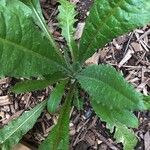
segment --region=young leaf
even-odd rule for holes
[[[76,42],[75,44],[74,36],[74,32],[75,30],[73,26],[76,21],[75,16],[76,16],[75,5],[71,3],[66,0],[59,0],[59,1],[61,5],[59,6],[58,7],[59,12],[58,17],[59,24],[62,30],[62,34],[65,38],[67,42],[69,48],[71,52],[72,58],[75,59],[74,57],[76,57],[77,53],[78,52],[76,52],[78,48]]]
[[[65,90],[66,81],[61,81],[60,84],[59,82],[57,86],[56,84],[56,86],[50,95],[50,96],[47,102],[47,108],[49,112],[50,113],[54,113],[57,109],[58,107]]]
[[[68,72],[66,68],[65,61],[61,59],[60,59],[59,55],[55,52],[49,41],[39,30],[35,25],[32,18],[32,14],[29,8],[21,2],[17,0],[9,1],[4,0],[0,2],[0,61],[1,67],[0,72],[0,76],[4,76],[4,75],[17,77],[26,77],[35,76],[35,77],[46,74],[50,73],[52,74],[59,71],[63,72],[66,71]]]
[[[95,103],[100,103],[107,106],[111,109],[117,108],[118,109],[136,110],[138,109],[143,110],[145,107],[143,101],[143,95],[135,91],[133,87],[129,85],[119,73],[112,67],[108,65],[102,65],[96,66],[98,65],[93,65],[88,67],[79,73],[76,78],[78,79],[83,89],[84,89],[89,93]]]
[[[68,145],[69,147],[69,116],[71,108],[71,103],[73,91],[72,89],[67,97],[64,105],[60,113],[60,114],[57,125],[54,127],[50,133],[45,141],[40,145],[39,150],[69,150]]]
[[[123,150],[134,150],[135,146],[137,142],[137,139],[133,131],[132,130],[127,128],[126,126],[120,124],[116,126],[116,131],[114,135],[114,138],[116,138],[116,140],[118,143],[122,142],[123,144]]]
[[[79,50],[79,56],[78,61],[83,62],[88,58],[95,52],[97,48],[101,48],[107,43],[111,41],[112,39],[129,31],[140,26],[142,26],[150,22],[150,1],[148,0],[99,0],[95,0],[93,5],[90,11],[90,13],[87,19],[83,35],[81,38]]]
[[[33,126],[35,123],[37,119],[40,115],[46,105],[46,101],[43,101],[31,110],[24,113],[22,113],[24,114],[17,119],[11,122],[6,126],[2,129],[0,131],[0,146],[1,150],[9,150],[16,144],[17,144],[24,134],[28,132]]]
[[[18,94],[21,93],[29,92],[43,89],[51,84],[50,83],[48,80],[27,80],[25,81],[20,82],[16,84],[15,85],[15,86],[11,88],[11,91]]]

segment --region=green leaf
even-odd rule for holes
[[[55,74],[43,76],[46,78],[42,80],[41,79],[39,80],[26,80],[18,83],[10,89],[11,91],[18,94],[21,93],[29,92],[39,90],[41,90],[45,88],[51,84],[53,84],[59,81],[60,80],[64,80],[66,78],[65,75],[60,72],[56,72]]]
[[[2,129],[0,131],[0,146],[1,150],[9,150],[16,144],[17,144],[24,134],[25,134],[32,128],[35,123],[37,119],[40,115],[46,105],[46,101],[43,101],[31,110],[23,113],[24,114],[17,119],[11,122],[6,126]]]
[[[113,106],[112,105],[112,109],[110,109],[110,105],[109,104],[107,105],[103,105],[103,103],[96,103],[93,98],[93,100],[91,100],[91,103],[94,110],[97,115],[98,116],[102,119],[101,120],[106,122],[107,123],[107,127],[112,131],[116,125],[116,124],[121,123],[129,127],[136,128],[138,127],[138,120],[136,116],[130,111],[125,109],[118,109]]]
[[[147,95],[143,95],[144,99],[143,97],[144,101],[150,102],[150,95],[146,96]]]
[[[45,21],[42,13],[41,6],[40,6],[40,0],[18,0],[22,2],[28,6],[32,9],[32,6],[35,8],[36,11],[44,23]],[[36,17],[35,13],[33,12],[33,17],[35,17],[35,22],[38,24],[38,21],[36,19],[38,18]],[[31,5],[33,5],[31,6]]]
[[[15,85],[15,86],[11,88],[11,91],[18,94],[21,93],[29,92],[43,89],[50,85],[50,82],[47,80],[28,80],[20,82],[16,84]]]
[[[111,109],[117,108],[118,109],[137,110],[139,109],[142,110],[145,108],[143,101],[143,95],[135,91],[133,87],[129,85],[119,73],[112,67],[108,65],[102,65],[96,66],[98,65],[92,65],[81,71],[82,72],[78,74],[76,78],[80,81],[79,82],[84,89],[88,92],[94,101],[94,102],[98,103],[102,103],[102,104],[107,106]]]
[[[59,0],[59,1],[61,5],[59,6],[58,7],[59,12],[58,17],[59,24],[61,29],[62,29],[62,34],[65,38],[67,42],[69,48],[71,52],[72,57],[75,61],[75,58],[77,54],[76,53],[78,52],[76,52],[78,48],[76,42],[75,44],[74,35],[75,30],[73,26],[76,21],[75,17],[77,13],[76,13],[75,9],[75,5],[71,3],[66,0]]]
[[[115,137],[117,141],[118,142],[122,142],[125,150],[132,150],[136,144],[137,142],[136,138],[133,132],[126,127],[138,128],[138,120],[134,114],[133,113],[134,110],[138,110],[138,109],[142,110],[146,108],[145,107],[142,94],[136,92],[124,79],[119,73],[117,73],[113,67],[107,65],[103,65],[97,66],[98,65],[93,65],[86,68],[77,75],[77,78],[83,89],[88,92],[91,97],[91,103],[93,108],[95,112],[101,119],[101,120],[106,122],[107,123],[107,127],[111,130],[111,133],[116,126],[116,130]]]
[[[83,62],[88,58],[95,52],[97,48],[102,48],[106,43],[110,42],[113,38],[118,37],[118,36],[130,31],[135,28],[142,26],[150,22],[150,1],[148,0],[99,0],[95,0],[93,5],[90,11],[90,13],[86,21],[85,29],[81,38],[79,50],[79,56],[78,61]]]
[[[71,107],[71,103],[73,92],[75,90],[70,90],[68,94],[69,94],[66,99],[65,103],[60,113],[60,114],[57,125],[54,127],[50,133],[45,141],[40,145],[39,150],[69,150],[69,118]]]
[[[68,72],[66,68],[65,61],[61,59],[59,55],[58,55],[49,41],[40,31],[34,23],[31,10],[25,5],[21,2],[17,0],[9,1],[4,0],[0,2],[0,61],[1,67],[0,72],[0,76],[4,76],[25,77],[29,77],[33,76],[35,77],[46,74],[52,74],[59,71],[64,72]]]
[[[21,1],[25,4],[30,8],[32,12],[32,16],[35,22],[41,29],[47,37],[49,39],[50,43],[56,52],[63,61],[64,59],[55,42],[53,38],[53,37],[49,31],[48,27],[45,22],[44,18],[42,14],[41,6],[40,5],[40,1],[38,0],[19,0]]]
[[[133,111],[139,109],[145,109],[145,107],[142,100],[143,99],[142,94],[136,92],[124,79],[119,73],[117,73],[113,67],[107,65],[103,65],[97,66],[98,65],[94,65],[88,67],[82,71],[82,72],[77,75],[77,78],[83,89],[84,89],[88,92],[91,97],[91,103],[93,108],[95,112],[101,119],[107,123],[107,126],[112,132],[115,126],[116,128],[115,138],[117,139],[117,142],[122,142],[124,146],[125,150],[132,150],[136,143],[137,142],[135,136],[127,127],[131,127],[136,128],[138,127],[138,120],[132,112]],[[127,138],[133,138],[133,141],[128,141],[129,139]]]
[[[106,122],[107,128],[109,128],[112,133],[114,129],[114,127],[116,127],[116,131],[114,136],[119,144],[121,141],[124,147],[124,150],[132,150],[135,146],[137,142],[137,140],[135,136],[133,131],[132,130],[127,128],[128,127],[137,128],[138,126],[138,120],[133,113],[127,110],[115,109],[109,109],[109,107],[105,106],[101,105],[103,104],[98,104],[93,101],[91,102],[92,106],[95,112],[101,119],[101,120]]]
[[[137,142],[137,139],[134,133],[130,128],[129,130],[126,126],[119,124],[121,125],[117,125],[115,135],[114,133],[114,138],[116,138],[116,140],[118,143],[122,142],[124,147],[122,148],[125,150],[134,150],[135,147]]]
[[[146,104],[146,109],[149,110],[150,110],[150,96],[147,96],[143,95],[143,99],[145,106]]]
[[[61,81],[61,82],[57,84],[53,91],[51,93],[49,98],[47,102],[47,108],[49,112],[50,113],[54,113],[57,109],[59,105],[59,104],[61,101],[61,99],[65,91],[65,89],[66,81]]]

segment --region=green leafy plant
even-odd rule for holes
[[[74,34],[75,30],[74,25],[76,21],[75,17],[76,15],[75,6],[66,0],[59,0],[60,4],[58,8],[59,12],[58,17],[59,26],[66,41],[67,45],[62,53],[59,47],[55,41],[48,28],[42,15],[39,0],[0,0],[0,62],[1,66],[0,73],[1,76],[8,76],[18,78],[22,76],[25,80],[15,85],[11,90],[12,92],[21,93],[39,90],[55,83],[56,85],[49,98],[32,109],[24,113],[18,119],[14,120],[0,130],[0,146],[2,150],[10,150],[34,124],[46,105],[49,113],[55,113],[59,108],[60,112],[57,124],[52,130],[47,138],[38,148],[42,150],[55,150],[60,149],[67,150],[69,143],[69,114],[72,104],[76,104],[80,108],[82,103],[79,97],[79,91],[82,89],[89,94],[89,99],[94,111],[101,119],[107,123],[107,128],[109,128],[111,132],[116,129],[114,137],[118,143],[122,142],[125,150],[132,150],[137,142],[136,136],[131,128],[138,128],[138,120],[133,112],[139,110],[145,110],[150,108],[149,103],[149,97],[145,97],[140,93],[136,92],[132,86],[127,83],[120,73],[119,73],[112,67],[108,65],[94,65],[86,66],[84,62],[95,52],[97,48],[102,48],[106,43],[111,41],[112,39],[133,29],[144,25],[150,22],[150,1],[146,0],[95,0],[90,10],[90,13],[87,19],[83,34],[78,44],[74,39]],[[37,80],[31,80],[31,76],[37,78]],[[60,103],[63,98],[63,102],[60,108]]]

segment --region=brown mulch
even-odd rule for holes
[[[114,66],[118,71],[122,73],[126,80],[134,86],[136,90],[140,91],[146,95],[150,95],[150,26],[146,26],[142,28],[137,29],[132,32],[115,39],[111,42],[104,48],[95,53],[86,63],[89,64],[106,64],[110,64]],[[81,93],[85,103],[84,105],[84,109],[79,111],[74,106],[71,111],[70,132],[70,150],[122,150],[122,145],[116,143],[113,137],[113,133],[110,133],[106,128],[106,123],[101,121],[95,114],[91,107],[89,103],[88,98],[84,93]],[[43,90],[30,93],[16,95],[9,92],[10,87],[22,79],[5,78],[0,80],[0,127],[2,127],[13,119],[21,115],[24,111],[33,107],[39,102],[46,98],[49,94],[52,88],[51,86]],[[51,115],[45,110],[33,128],[23,138],[22,142],[28,145],[34,145],[35,149],[46,137],[56,123],[58,118],[58,114]],[[43,9],[43,13],[49,27],[60,47],[62,47],[66,44],[60,33],[56,16],[58,13],[56,0],[41,0],[41,5]],[[139,118],[140,124],[139,128],[134,130],[139,140],[137,145],[136,150],[150,150],[150,111],[144,112],[136,112],[136,116]],[[79,13],[77,17],[78,19],[77,28],[76,39],[80,38],[82,29],[84,25],[85,20],[88,15],[88,10],[93,1],[89,0],[72,0],[72,2],[77,3],[77,10]],[[34,149],[33,147],[30,149]]]

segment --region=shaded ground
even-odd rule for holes
[[[147,26],[141,29],[138,29],[128,34],[115,39],[104,48],[99,51],[93,55],[94,56],[85,63],[90,64],[97,64],[101,63],[113,65],[117,70],[121,72],[124,76],[137,90],[142,92],[146,95],[150,94],[150,30],[150,26]],[[113,133],[110,133],[106,128],[106,124],[96,117],[88,101],[88,97],[83,93],[80,94],[84,99],[85,103],[84,110],[78,111],[76,108],[72,108],[71,116],[70,129],[70,149],[79,150],[121,150],[123,145],[117,144],[113,138]],[[50,86],[44,90],[31,93],[16,95],[9,93],[8,89],[17,82],[20,81],[15,79],[6,78],[1,80],[0,81],[0,127],[6,124],[11,120],[21,115],[24,110],[29,109],[47,97],[52,87]],[[24,137],[22,141],[34,146],[37,147],[41,142],[48,134],[56,123],[58,118],[58,114],[52,115],[48,114],[45,110],[37,122],[33,129],[28,132]],[[65,40],[60,36],[60,31],[57,26],[56,16],[58,12],[57,5],[55,0],[42,0],[41,2],[43,10],[43,13],[52,33],[59,44],[62,48],[65,44]],[[135,112],[140,121],[140,125],[138,129],[134,130],[139,140],[136,150],[150,150],[150,112]],[[77,38],[79,38],[81,30],[88,13],[88,9],[92,2],[89,0],[73,0],[74,3],[78,2],[77,5],[77,9],[79,13],[78,17],[79,21],[77,25],[79,30],[78,29]]]

